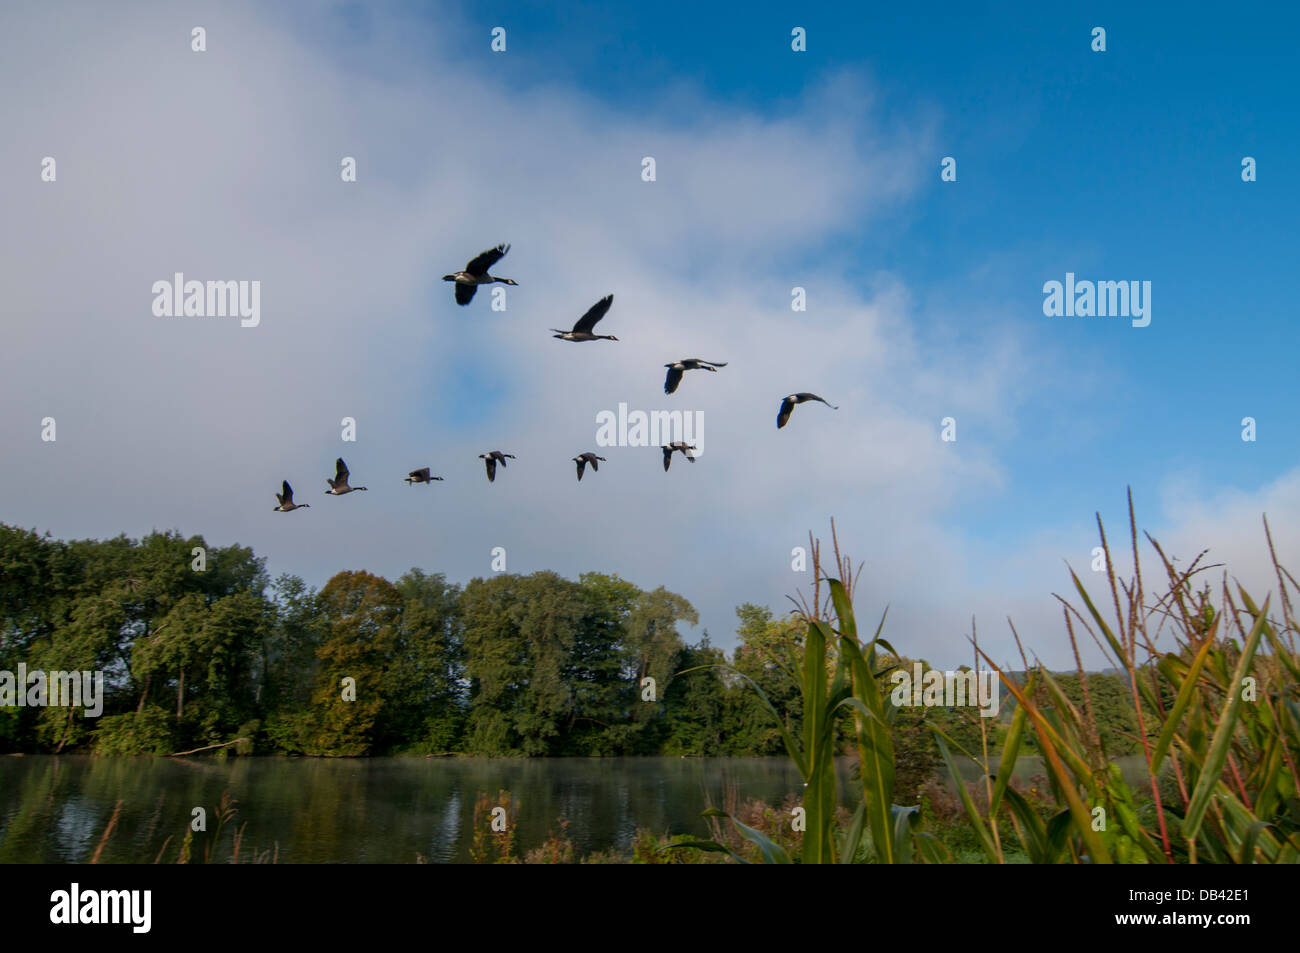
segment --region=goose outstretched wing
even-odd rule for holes
[[[573,333],[590,333],[598,322],[604,317],[611,307],[613,299],[613,293],[603,298],[590,308],[575,324],[572,329]]]
[[[510,246],[506,244],[500,244],[494,248],[482,252],[467,264],[465,271],[477,278],[487,274],[490,268],[503,258],[508,251]]]

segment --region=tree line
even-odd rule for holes
[[[784,625],[763,608],[741,607],[742,643],[730,659],[705,637],[690,645],[678,626],[698,624],[697,612],[685,598],[662,587],[647,591],[615,575],[590,571],[574,582],[551,572],[474,579],[462,587],[415,568],[394,582],[365,571],[341,571],[317,591],[292,574],[269,579],[263,560],[243,546],[210,547],[202,537],[154,532],[142,538],[63,541],[0,523],[0,671],[102,671],[106,680],[103,715],[91,720],[72,707],[0,707],[0,751],[167,753],[237,741],[239,751],[330,756],[457,752],[479,755],[742,755],[779,753],[779,736],[742,677],[711,666],[730,662],[749,677],[772,685],[774,666],[755,649]],[[798,694],[772,686],[779,707]]]
[[[475,578],[462,587],[415,568],[394,582],[365,571],[340,571],[317,591],[293,574],[269,578],[262,558],[243,546],[209,547],[202,537],[156,532],[140,538],[63,541],[0,523],[0,671],[103,671],[103,715],[92,720],[73,707],[0,707],[0,751],[164,754],[226,744],[241,752],[328,756],[453,753],[489,756],[772,755],[784,753],[770,708],[793,725],[800,717],[800,690],[787,675],[802,648],[802,627],[752,603],[737,608],[737,646],[729,656],[704,637],[689,644],[678,628],[699,623],[690,601],[661,587],[648,591],[611,573],[587,572],[574,581],[548,571]],[[969,711],[901,710],[896,715],[917,784],[930,772],[936,752],[923,719],[940,722],[961,743],[979,749],[979,718]],[[1117,737],[1130,727],[1130,710],[1106,697],[1107,723]],[[996,734],[1005,729],[1005,716],[986,726]],[[847,713],[841,738],[851,741]]]

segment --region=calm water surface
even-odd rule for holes
[[[236,826],[246,823],[242,850],[278,848],[279,863],[413,863],[419,854],[432,862],[467,861],[476,795],[509,790],[520,806],[516,830],[519,853],[540,845],[561,816],[568,820],[567,834],[580,855],[599,850],[627,850],[638,827],[658,832],[708,834],[700,815],[708,797],[721,806],[725,785],[735,785],[742,799],[752,797],[775,803],[803,788],[797,773],[785,759],[548,759],[544,760],[384,758],[358,759],[232,758],[228,760],[29,756],[0,758],[0,862],[85,862],[92,854],[119,798],[125,803],[100,862],[152,862],[169,834],[168,859],[173,858],[196,806],[207,807],[210,831],[215,807],[226,790],[237,802]],[[218,856],[228,857],[230,834]]]
[[[167,857],[173,859],[196,806],[206,807],[211,831],[215,807],[227,790],[237,803],[236,827],[244,825],[242,852],[277,848],[279,863],[411,863],[421,856],[432,862],[467,862],[476,795],[509,790],[519,805],[516,846],[520,854],[542,843],[561,817],[568,820],[567,834],[580,855],[599,850],[627,851],[637,829],[708,836],[700,812],[710,804],[723,805],[725,788],[774,804],[803,790],[801,781],[788,759],[631,758],[627,759],[538,759],[530,760],[389,758],[333,760],[266,757],[229,759],[95,758],[84,756],[0,757],[0,862],[84,863],[92,855],[119,799],[123,802],[121,814],[100,862],[151,863],[170,835]],[[1022,759],[1015,773],[1024,779],[1042,771],[1035,759]],[[218,857],[228,858],[234,828],[226,829]],[[846,800],[854,807],[853,785],[845,785]],[[842,781],[848,779],[849,765],[840,764]]]

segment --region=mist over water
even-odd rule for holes
[[[787,758],[559,758],[537,759],[425,758],[311,759],[271,757],[220,760],[110,759],[75,756],[0,757],[0,863],[84,863],[93,855],[118,799],[125,803],[101,858],[101,863],[152,863],[170,834],[166,860],[172,860],[198,805],[207,808],[209,832],[222,793],[229,790],[238,812],[214,852],[219,860],[229,857],[234,831],[245,824],[241,851],[277,851],[278,863],[363,863],[468,862],[474,804],[480,792],[493,798],[506,789],[520,806],[515,846],[519,856],[542,844],[563,817],[578,857],[597,851],[629,852],[638,827],[656,834],[709,835],[700,811],[724,803],[725,789],[733,784],[742,802],[753,797],[776,807],[803,788],[796,770]],[[846,806],[855,807],[860,789],[848,782],[853,765],[842,758],[838,764]],[[1139,784],[1144,767],[1139,756],[1118,760],[1129,784]],[[1026,781],[1043,770],[1038,758],[1019,758],[1016,777]],[[967,781],[980,777],[976,764],[962,765]]]

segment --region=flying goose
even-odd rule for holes
[[[820,401],[835,410],[839,409],[816,394],[802,392],[786,396],[781,403],[777,420],[778,429],[784,427],[788,421],[796,404],[812,400]]]
[[[427,484],[433,481],[442,481],[443,477],[435,477],[430,475],[430,468],[426,467],[411,471],[405,481],[409,484],[423,483]]]
[[[288,512],[300,508],[310,508],[310,504],[295,504],[293,500],[293,492],[291,487],[285,479],[282,484],[282,493],[275,494],[279,504],[273,511],[277,511]]]
[[[327,478],[327,482],[331,488],[324,493],[331,495],[341,495],[356,491],[364,491],[368,489],[364,486],[352,487],[348,485],[349,470],[341,457],[336,462],[336,475],[334,479]]]
[[[455,282],[454,290],[457,303],[463,306],[469,304],[474,296],[478,285],[489,284],[497,282],[513,286],[519,284],[512,279],[490,275],[487,270],[497,263],[509,251],[509,244],[503,244],[483,252],[469,262],[464,270],[444,276],[443,280]]]
[[[695,369],[702,369],[716,373],[716,368],[726,366],[726,362],[716,362],[695,358],[690,358],[663,365],[669,369],[666,378],[664,388],[665,394],[671,394],[675,392],[686,370]]]
[[[611,307],[613,299],[613,293],[603,298],[590,308],[574,325],[572,331],[564,331],[552,328],[554,337],[569,341],[581,342],[602,339],[617,341],[616,337],[612,335],[600,335],[592,333],[592,329],[605,315]]]
[[[507,466],[505,459],[514,459],[515,455],[503,453],[497,449],[488,453],[479,455],[479,457],[485,460],[486,471],[489,482],[494,482],[497,463],[499,462],[503,468]]]
[[[695,446],[689,445],[682,441],[676,441],[662,447],[663,453],[663,464],[665,472],[669,471],[673,452],[678,450],[693,464],[695,457],[689,452],[697,449]]]
[[[578,481],[582,480],[585,467],[589,464],[594,472],[598,472],[598,465],[597,461],[605,462],[605,458],[596,456],[593,452],[585,452],[572,459],[577,464],[577,477]]]

